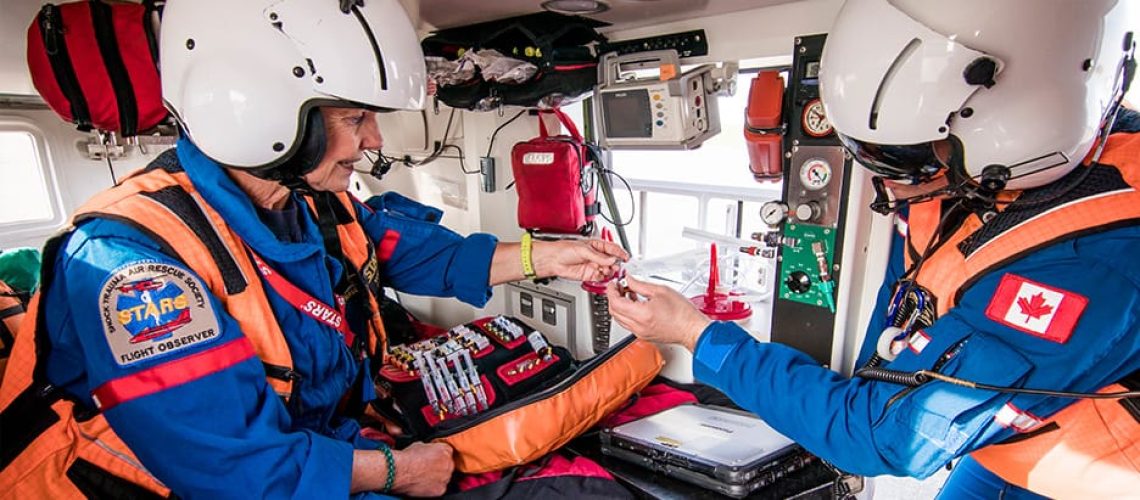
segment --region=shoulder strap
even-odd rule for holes
[[[552,113],[557,117],[574,141],[578,143],[583,143],[584,141],[572,119],[559,108],[555,108],[551,110],[541,110],[540,113]],[[539,125],[540,137],[545,138],[551,137],[544,122],[540,116]]]

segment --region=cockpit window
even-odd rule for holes
[[[6,225],[49,221],[55,217],[54,208],[48,189],[48,180],[41,156],[37,138],[31,132],[20,130],[0,130],[0,169],[5,179],[0,184],[0,226]]]

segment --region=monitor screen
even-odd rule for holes
[[[653,121],[650,109],[650,101],[648,89],[634,90],[601,93],[602,110],[606,136],[612,138],[651,138]]]

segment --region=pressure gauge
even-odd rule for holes
[[[824,137],[832,133],[833,128],[826,116],[822,102],[818,99],[813,99],[806,104],[803,111],[802,122],[802,130],[808,135],[814,137]]]
[[[761,219],[766,224],[773,227],[777,226],[784,221],[787,215],[788,211],[787,205],[779,201],[769,201],[762,205],[760,212]]]
[[[829,163],[825,160],[821,158],[811,158],[802,164],[800,170],[800,181],[803,187],[808,190],[818,190],[822,189],[828,185],[832,176],[832,169]]]

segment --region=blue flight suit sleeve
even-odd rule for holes
[[[925,369],[993,385],[1090,392],[1107,385],[1140,368],[1140,339],[1135,312],[1140,305],[1140,264],[1120,256],[1134,254],[1140,231],[1130,228],[1061,243],[1017,261],[980,279],[946,315],[911,341],[911,346],[885,367],[906,372]],[[1044,419],[1071,403],[1071,399],[998,393],[933,382],[915,388],[859,378],[849,379],[820,366],[805,354],[783,345],[758,343],[735,324],[717,322],[704,331],[695,349],[694,378],[721,389],[741,406],[759,415],[777,430],[844,470],[865,475],[893,474],[927,477],[956,457],[1011,436],[1016,431],[994,417],[1008,405]],[[1060,291],[1067,296],[1088,299],[1064,343],[1017,330],[992,317],[1002,281],[1022,278]]]
[[[483,307],[492,295],[489,281],[491,260],[498,242],[494,235],[477,233],[464,237],[428,219],[408,217],[397,211],[383,209],[379,211],[359,203],[356,210],[365,232],[375,243],[387,284],[401,291],[419,295],[453,297],[477,307]],[[405,197],[399,205],[404,212],[411,210]]]
[[[443,211],[437,208],[414,201],[396,192],[386,192],[368,199],[363,203],[374,211],[384,212],[410,219],[438,223],[442,220]]]
[[[294,428],[280,397],[268,385],[263,367],[237,324],[197,276],[159,250],[155,243],[130,227],[114,221],[96,220],[82,224],[66,243],[55,263],[55,281],[46,292],[47,324],[54,351],[48,366],[48,377],[82,399],[101,402],[107,421],[151,474],[184,498],[345,498],[349,495],[354,444]],[[80,368],[67,365],[80,360]]]
[[[889,249],[888,263],[884,278],[876,297],[876,303],[866,329],[862,345],[856,360],[855,367],[863,367],[875,352],[879,336],[888,325],[887,311],[894,288],[893,284],[897,282],[905,273],[903,256],[906,249],[904,228],[906,227],[905,214],[897,214],[894,225],[897,230],[891,232],[891,243]]]

